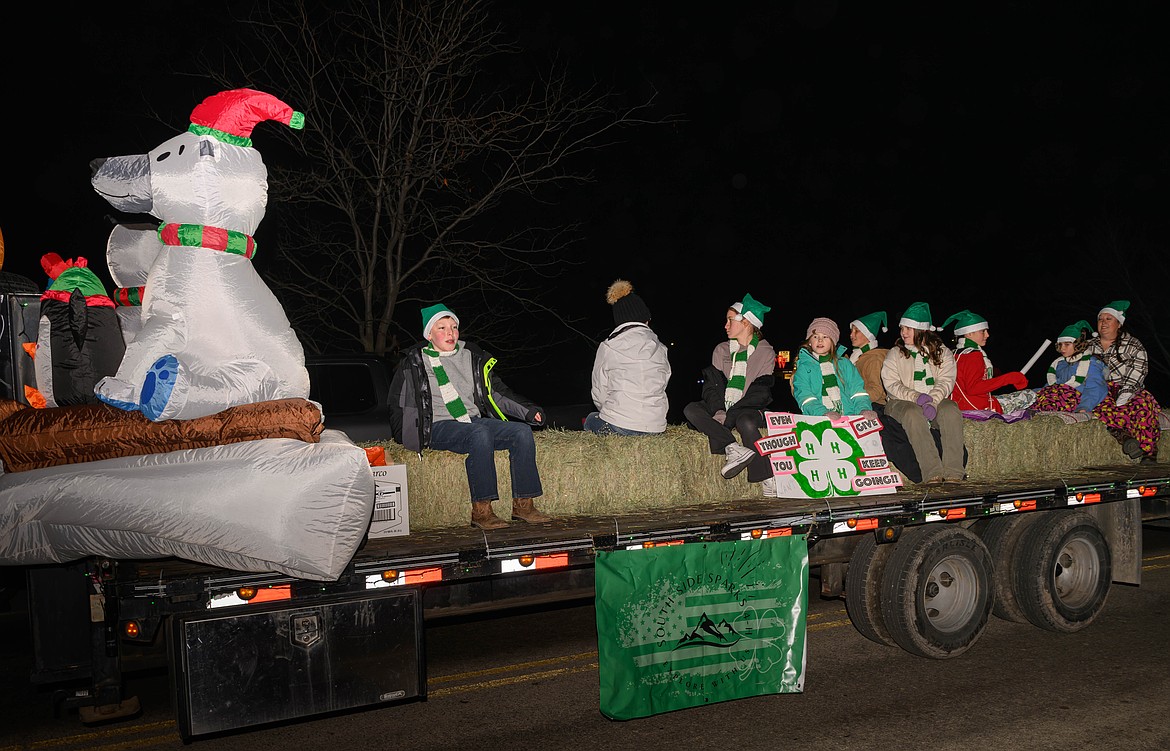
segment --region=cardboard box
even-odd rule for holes
[[[375,480],[375,505],[368,536],[372,539],[376,538],[409,535],[409,510],[406,466],[401,464],[371,467]]]

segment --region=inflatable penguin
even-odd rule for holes
[[[114,208],[127,213],[148,213],[163,221],[156,234],[162,246],[146,277],[138,331],[128,345],[117,373],[98,382],[96,394],[103,401],[126,410],[138,410],[151,420],[193,419],[246,403],[308,396],[309,381],[302,348],[279,302],[254,269],[251,260],[257,248],[252,236],[264,215],[267,198],[267,171],[258,151],[252,147],[252,129],[268,119],[295,128],[303,128],[304,116],[268,93],[240,88],[208,97],[192,111],[190,128],[146,153],[92,161],[92,185]]]
[[[125,349],[114,304],[102,283],[88,266],[86,257],[65,260],[55,253],[47,253],[42,258],[42,265],[52,282],[41,297],[37,344],[34,357],[37,388],[48,407],[96,403],[94,389],[99,380],[116,372]]]

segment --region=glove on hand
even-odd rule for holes
[[[1010,383],[1017,390],[1022,390],[1028,388],[1028,378],[1021,373],[1012,373]]]
[[[930,395],[926,393],[918,395],[916,402],[920,406],[925,406],[933,401]]]
[[[872,410],[862,410],[860,413],[862,417],[868,420],[879,420],[878,415],[876,411]]]
[[[933,422],[937,414],[937,410],[934,405],[929,403],[922,406],[922,411],[924,416],[929,422]]]

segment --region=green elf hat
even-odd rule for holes
[[[1124,324],[1126,317],[1126,313],[1131,303],[1126,300],[1118,300],[1110,303],[1100,310],[1098,314],[1107,313],[1111,315],[1117,319],[1119,323]]]
[[[101,297],[107,296],[105,287],[92,270],[88,269],[88,263],[86,257],[64,260],[56,253],[51,252],[42,255],[41,266],[52,281],[47,290],[51,292],[64,292],[66,297],[75,289],[79,289],[86,298]]]
[[[458,316],[442,303],[438,303],[421,310],[423,337],[428,340],[434,324],[443,317],[451,317],[458,326],[459,320]]]
[[[939,329],[931,324],[931,314],[928,304],[924,302],[916,302],[907,307],[898,325],[920,330],[936,331]]]
[[[941,327],[944,328],[954,322],[955,324],[954,334],[957,337],[989,328],[988,323],[985,318],[968,310],[963,310],[952,315],[945,320]]]
[[[210,135],[223,142],[250,148],[252,130],[258,123],[270,120],[282,123],[294,129],[304,129],[305,116],[270,94],[252,89],[242,88],[220,92],[207,98],[193,109],[188,130],[198,135]]]
[[[1086,321],[1082,320],[1064,328],[1056,340],[1056,343],[1071,342],[1075,342],[1079,340],[1083,331],[1087,330],[1093,332],[1093,327]]]
[[[771,310],[771,308],[752,298],[751,294],[745,294],[743,301],[732,304],[730,308],[738,314],[737,320],[741,320],[746,319],[750,322],[758,329],[762,328],[765,314]]]
[[[878,311],[851,321],[849,325],[855,327],[869,340],[876,342],[876,336],[878,332],[887,332],[888,328],[887,315],[885,311]]]

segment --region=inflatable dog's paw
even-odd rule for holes
[[[141,391],[141,402],[140,409],[147,418],[153,421],[167,418],[163,416],[175,395],[175,388],[181,378],[181,368],[178,360],[173,354],[167,354],[155,361],[145,376]]]

